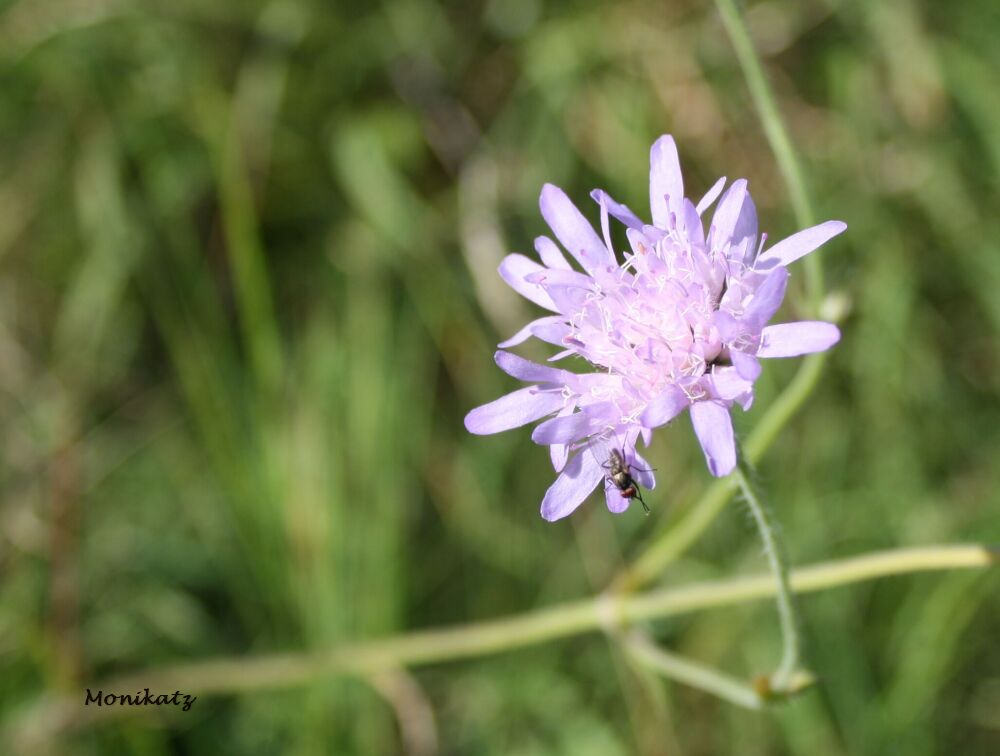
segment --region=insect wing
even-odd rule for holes
[[[613,452],[618,450],[617,441],[616,436],[593,436],[588,443],[588,451],[592,454],[599,464],[605,471],[606,478],[611,478],[613,465]]]

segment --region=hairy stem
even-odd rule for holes
[[[735,476],[760,534],[768,562],[775,581],[775,590],[782,636],[782,656],[778,667],[770,680],[770,688],[776,692],[783,693],[788,691],[790,682],[799,664],[800,650],[801,645],[798,630],[798,624],[794,609],[787,557],[778,531],[767,503],[759,494],[753,482],[753,472],[744,455],[740,453],[738,457],[738,466]]]

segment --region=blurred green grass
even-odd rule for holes
[[[494,273],[500,257],[546,231],[535,207],[541,182],[559,183],[585,208],[587,190],[600,185],[635,208],[645,207],[647,146],[663,131],[675,134],[692,196],[723,174],[749,177],[765,228],[775,238],[795,231],[788,201],[721,26],[709,4],[389,1],[376,6],[302,1],[128,4],[107,0],[20,1],[0,10],[0,422],[2,426],[0,544],[0,708],[9,733],[43,691],[79,691],[107,675],[173,661],[311,648],[418,627],[495,616],[593,592],[663,519],[688,505],[709,480],[683,422],[660,435],[650,455],[663,482],[649,498],[655,515],[611,518],[595,501],[557,526],[542,522],[536,510],[552,471],[525,431],[478,439],[464,433],[463,413],[513,385],[491,363],[492,349],[531,313]],[[768,455],[761,472],[796,564],[888,546],[954,540],[1000,541],[997,459],[1000,455],[1000,97],[995,89],[1000,13],[986,0],[958,4],[765,1],[746,9],[823,217],[846,219],[850,231],[822,252],[828,285],[849,307],[822,385]],[[995,574],[901,577],[802,599],[809,662],[822,680],[817,691],[762,716],[736,710],[694,691],[635,678],[602,640],[587,638],[413,673],[436,721],[441,753],[994,754],[1000,746],[1000,615]],[[416,705],[398,679],[379,688],[336,679],[302,690],[202,699],[187,713],[138,717],[60,736],[57,753],[396,753],[405,746],[396,722]],[[778,648],[772,607],[718,611],[658,624],[659,637],[676,651],[747,675],[767,666]],[[742,511],[733,505],[695,550],[663,576],[669,583],[763,568],[756,537]],[[736,422],[748,429],[795,369],[781,363],[766,370],[755,409]]]

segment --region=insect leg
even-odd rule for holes
[[[646,515],[649,515],[651,511],[649,507],[645,502],[641,494],[641,491],[636,486],[636,491],[635,498],[638,498],[643,508]]]

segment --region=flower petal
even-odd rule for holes
[[[686,394],[677,386],[670,386],[650,401],[640,418],[641,425],[647,428],[654,428],[665,424],[673,419],[688,406],[689,400]]]
[[[541,516],[548,521],[554,521],[569,515],[582,503],[604,477],[604,471],[592,455],[584,451],[579,453],[568,462],[561,473],[547,491],[541,505]]]
[[[547,358],[547,362],[555,362],[564,359],[568,357],[577,355],[577,352],[575,348],[571,349],[566,349],[559,352]]]
[[[630,228],[642,229],[643,222],[625,205],[617,202],[610,197],[607,193],[600,189],[596,189],[591,192],[591,197],[599,204],[604,206],[610,214],[626,226]]]
[[[631,474],[634,479],[642,488],[651,489],[655,488],[656,482],[654,472],[651,466],[634,448],[631,453],[632,463]]]
[[[738,178],[728,189],[718,205],[714,214],[708,237],[712,248],[716,250],[722,249],[725,245],[738,241],[733,235],[739,223],[747,195],[747,180]]]
[[[779,309],[785,295],[789,273],[785,267],[778,267],[768,273],[763,281],[754,293],[744,312],[743,321],[749,330],[755,334],[761,330]]]
[[[563,383],[566,376],[565,371],[536,363],[505,351],[497,351],[494,356],[496,364],[507,374],[526,382],[553,383]]]
[[[801,321],[770,326],[763,329],[761,345],[757,352],[758,357],[769,358],[792,357],[826,350],[838,342],[840,338],[839,329],[833,324],[820,321]]]
[[[704,231],[701,219],[695,207],[688,199],[683,199],[683,221],[687,238],[691,246],[698,248],[703,247],[705,242]]]
[[[571,266],[558,246],[549,238],[545,236],[540,236],[535,239],[535,248],[544,265],[552,269],[572,270]]]
[[[540,207],[542,215],[564,248],[588,271],[615,264],[611,253],[589,223],[563,191],[552,184],[545,184],[540,195]]]
[[[748,393],[752,393],[753,383],[740,375],[735,366],[727,366],[723,367],[715,366],[712,371],[711,382],[714,397],[726,401],[733,401],[745,397]]]
[[[699,401],[692,405],[691,416],[695,432],[705,455],[707,464],[712,475],[719,477],[729,474],[736,465],[736,451],[732,423],[728,409],[723,403],[716,401]]]
[[[557,473],[562,471],[566,464],[568,456],[568,446],[563,444],[552,444],[550,447],[550,459],[554,469]]]
[[[595,287],[594,278],[585,274],[571,269],[541,268],[537,271],[529,274],[524,279],[529,283],[544,286],[547,290],[554,286],[562,286],[576,288],[591,292]]]
[[[830,239],[846,230],[846,224],[840,221],[828,221],[796,233],[779,242],[761,254],[755,266],[759,270],[766,269],[774,265],[786,266],[792,262],[813,251]]]
[[[606,479],[605,486],[605,492],[606,504],[609,511],[615,514],[620,514],[625,512],[629,507],[631,503],[631,498],[622,496],[618,488]]]
[[[611,238],[609,218],[609,211],[606,202],[606,195],[602,193],[600,196],[600,222],[602,235],[606,248],[613,253],[614,249],[613,243]]]
[[[670,135],[663,135],[653,144],[650,154],[650,206],[654,226],[664,229],[671,228],[670,213],[680,214],[684,195],[683,182],[676,145]]]
[[[535,329],[541,329],[550,325],[564,322],[564,317],[560,315],[548,316],[531,321],[511,337],[497,345],[499,347],[503,349],[518,345],[522,343],[535,334]]]
[[[725,310],[718,310],[713,315],[713,322],[720,335],[721,340],[725,343],[730,343],[734,341],[744,334],[745,330],[745,326],[729,312]]]
[[[570,326],[566,323],[564,319],[559,317],[545,318],[534,321],[531,325],[531,335],[547,343],[562,347],[566,345],[565,339],[572,333]]]
[[[746,191],[744,198],[732,235],[733,245],[745,244],[751,254],[755,251],[758,226],[756,208],[749,191]],[[739,256],[742,260],[746,255],[746,251]]]
[[[573,315],[583,307],[591,290],[577,285],[566,285],[559,283],[547,284],[546,288],[553,301],[566,318]]]
[[[515,391],[489,403],[471,410],[465,417],[465,426],[471,433],[482,435],[496,433],[522,426],[562,409],[565,400],[560,392],[541,392],[533,385]]]
[[[575,413],[550,419],[537,426],[532,433],[532,440],[536,443],[542,445],[549,445],[555,443],[570,443],[590,436],[597,430],[608,423],[614,412],[614,406],[612,402],[601,402],[586,407]]]
[[[697,204],[696,209],[699,216],[703,214],[706,209],[713,203],[722,191],[726,182],[726,177],[723,176],[710,188]]]
[[[761,366],[757,358],[742,351],[734,349],[730,351],[730,355],[732,363],[740,377],[747,381],[751,382],[756,381],[761,372]]]
[[[524,297],[537,304],[552,311],[558,311],[550,296],[539,283],[526,281],[524,277],[547,269],[522,254],[510,254],[505,257],[501,263],[498,270],[504,281],[513,289]]]
[[[550,452],[550,457],[554,470],[558,473],[562,471],[566,464],[568,458],[569,446],[565,444],[551,444],[549,448]],[[560,411],[558,416],[562,417],[572,414],[576,408],[575,403],[570,403]]]

